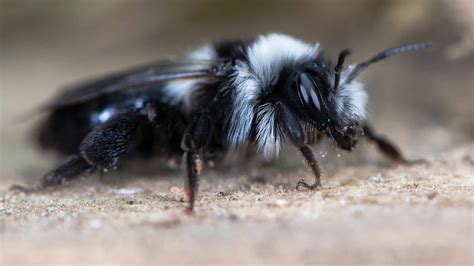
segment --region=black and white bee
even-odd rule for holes
[[[324,58],[319,44],[310,44],[282,34],[267,34],[259,37],[252,41],[225,41],[201,47],[180,60],[165,61],[102,77],[70,87],[42,108],[49,113],[38,130],[38,140],[43,149],[52,149],[70,156],[60,165],[45,175],[39,188],[57,185],[77,177],[88,175],[97,170],[104,172],[116,166],[121,158],[126,159],[130,154],[165,156],[183,158],[186,164],[185,197],[189,202],[189,210],[193,209],[203,160],[251,144],[267,159],[277,158],[285,141],[297,147],[314,175],[314,183],[308,184],[302,179],[296,187],[311,189],[321,186],[321,170],[310,146],[324,138],[330,138],[341,149],[351,151],[361,136],[376,143],[382,152],[394,161],[401,163],[410,163],[391,142],[374,133],[366,120],[367,93],[362,83],[356,79],[369,65],[392,55],[423,49],[429,47],[427,43],[410,45],[384,51],[364,62],[343,67],[345,57],[349,54],[349,50],[342,50],[335,65]]]

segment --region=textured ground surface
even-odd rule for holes
[[[109,176],[101,181],[94,177],[67,185],[61,188],[30,195],[6,192],[7,182],[1,182],[1,259],[5,264],[24,263],[148,263],[152,262],[169,263],[248,263],[252,262],[307,263],[428,263],[473,264],[473,180],[474,160],[473,145],[429,157],[430,164],[407,167],[381,167],[371,166],[345,167],[324,180],[324,188],[315,192],[295,191],[294,184],[307,173],[296,168],[277,173],[270,167],[243,175],[212,170],[207,171],[203,180],[200,200],[194,217],[185,215],[181,201],[181,175],[172,171],[157,178],[124,178],[128,173],[115,177]]]

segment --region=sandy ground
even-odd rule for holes
[[[301,168],[278,171],[269,166],[246,174],[232,171],[206,170],[201,185],[201,194],[194,216],[186,216],[181,198],[181,175],[179,171],[168,171],[156,178],[128,178],[125,172],[116,177],[107,176],[102,180],[96,177],[74,182],[63,187],[29,195],[7,191],[8,182],[1,182],[1,265],[22,264],[94,264],[117,263],[129,264],[142,263],[230,263],[234,264],[259,263],[317,263],[378,264],[456,264],[473,265],[473,194],[474,146],[470,144],[429,158],[429,165],[387,167],[366,165],[343,167],[324,179],[323,188],[314,192],[296,191],[294,187],[298,179],[310,175]]]

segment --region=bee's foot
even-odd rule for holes
[[[36,192],[40,190],[41,188],[38,186],[30,187],[26,187],[18,185],[12,185],[9,189],[9,191],[14,192],[20,192],[25,193],[27,194]]]
[[[321,187],[321,184],[319,180],[313,184],[311,185],[310,185],[303,180],[305,179],[302,179],[298,181],[296,188],[298,190],[302,188],[310,190],[314,190]]]
[[[189,206],[185,209],[184,213],[187,215],[192,217],[196,215],[195,214],[194,207],[193,206]]]
[[[408,160],[406,159],[400,162],[403,165],[408,166],[419,165],[423,165],[427,166],[431,164],[426,160],[424,159]]]

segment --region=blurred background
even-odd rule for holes
[[[80,0],[0,0],[1,52],[0,56],[1,116],[0,120],[1,148],[1,176],[6,180],[13,180],[19,176],[36,177],[48,169],[55,159],[53,155],[45,154],[35,149],[29,136],[34,124],[40,120],[42,114],[23,116],[51,97],[66,84],[164,58],[182,54],[203,43],[228,38],[250,38],[267,32],[282,32],[310,42],[320,42],[329,56],[335,58],[341,49],[351,48],[353,52],[348,62],[358,62],[384,49],[409,43],[432,41],[435,47],[431,51],[398,56],[375,65],[361,77],[367,85],[370,96],[370,117],[378,131],[390,136],[412,157],[424,157],[473,140],[473,31],[473,0],[356,0],[352,1],[282,0],[159,0],[116,0],[112,1]]]

